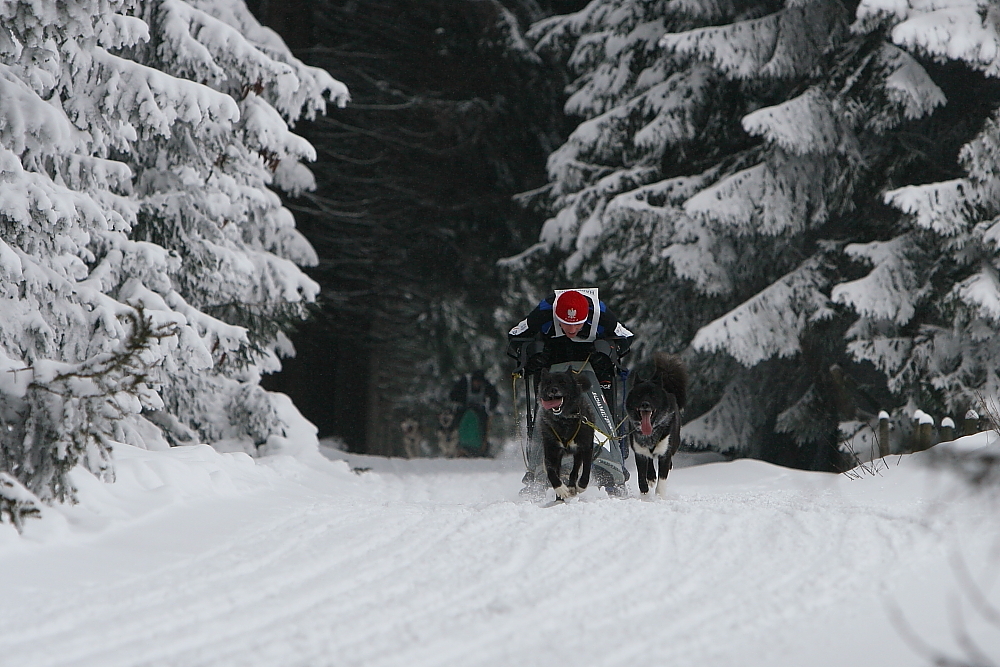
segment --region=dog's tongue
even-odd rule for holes
[[[647,436],[651,435],[652,431],[651,420],[651,412],[647,412],[643,411],[645,412],[641,412],[641,423],[640,428],[642,435]]]
[[[542,399],[541,402],[544,409],[548,410],[552,410],[558,408],[562,403],[563,399],[561,398],[552,399],[548,400]]]

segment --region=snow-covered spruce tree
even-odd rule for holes
[[[851,351],[860,359],[871,360],[888,378],[890,389],[905,399],[908,412],[917,407],[960,417],[970,406],[980,410],[979,400],[994,401],[1000,393],[1000,344],[995,333],[1000,317],[1000,109],[996,79],[1000,74],[1000,10],[994,3],[950,1],[902,5],[866,0],[858,6],[855,31],[885,34],[900,49],[966,71],[967,84],[948,97],[966,96],[963,121],[971,124],[952,173],[923,175],[908,181],[899,178],[883,195],[885,203],[903,213],[887,237],[847,246],[844,251],[866,266],[867,276],[833,287],[833,300],[851,306],[860,316],[849,332]]]
[[[638,333],[640,357],[655,349],[685,350],[695,372],[689,422],[684,431],[687,444],[818,468],[837,466],[838,425],[875,411],[885,399],[877,372],[849,356],[844,339],[852,314],[829,297],[834,284],[860,275],[845,245],[887,238],[893,226],[877,195],[914,157],[901,148],[897,137],[946,101],[919,61],[875,30],[852,29],[851,9],[831,0],[743,3],[714,3],[595,0],[582,13],[545,20],[531,30],[538,49],[561,52],[578,75],[566,111],[586,119],[549,161],[551,217],[542,231],[540,242],[510,264],[530,268],[534,257],[561,255],[564,281],[599,284]]]
[[[110,445],[114,440],[149,447],[170,443],[223,442],[249,450],[282,433],[283,424],[258,383],[260,371],[276,366],[276,354],[285,343],[281,328],[315,296],[315,285],[295,265],[312,262],[314,256],[269,185],[295,190],[310,186],[308,171],[297,162],[313,156],[309,145],[289,132],[287,123],[325,108],[326,97],[344,103],[347,90],[327,74],[296,62],[277,37],[256,23],[239,0],[188,3],[180,1],[94,2],[7,2],[0,11],[0,467],[44,501],[73,499],[66,472],[78,463],[110,476]]]

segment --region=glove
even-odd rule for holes
[[[549,366],[547,354],[539,353],[530,357],[525,364],[525,370],[529,373],[535,373]]]

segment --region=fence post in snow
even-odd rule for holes
[[[878,436],[879,456],[883,457],[887,456],[891,453],[889,440],[890,424],[890,418],[888,413],[884,410],[879,412],[878,417]]]
[[[979,415],[975,410],[969,409],[965,415],[963,427],[963,435],[970,435],[979,432]]]
[[[940,442],[946,442],[954,440],[955,424],[953,420],[949,417],[945,417],[941,422],[940,429]]]
[[[932,432],[935,419],[926,413],[921,412],[917,432],[917,450],[922,451],[930,448],[932,444]]]
[[[925,413],[921,409],[917,409],[912,413],[911,431],[909,434],[905,450],[910,452],[919,451],[920,449],[920,428],[921,420]]]

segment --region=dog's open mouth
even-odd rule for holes
[[[541,403],[544,409],[552,412],[557,415],[561,414],[563,403],[563,397],[556,397],[551,399],[541,399]]]
[[[644,436],[648,436],[652,434],[651,418],[654,411],[650,409],[648,410],[639,410],[641,420],[640,425],[640,431]]]

